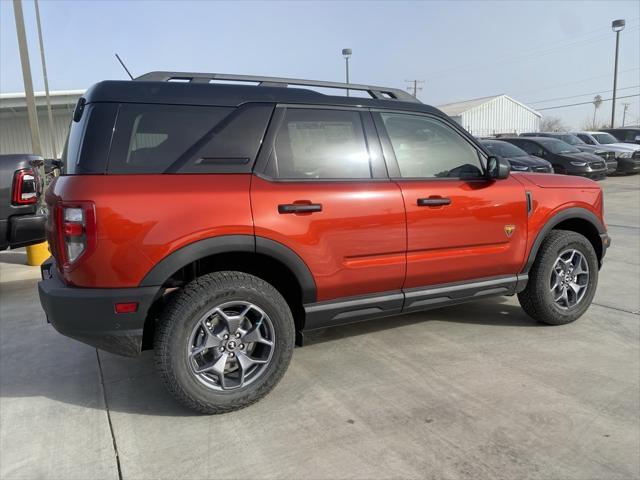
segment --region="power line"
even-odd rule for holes
[[[557,84],[552,85],[547,87],[539,88],[535,90],[531,90],[519,93],[519,95],[524,95],[532,93],[536,93],[541,91],[553,89],[560,87],[582,83],[601,78],[611,78],[613,74],[604,74],[596,76],[583,78],[579,80]],[[619,70],[619,75],[623,73],[627,73],[633,71],[640,70],[640,67],[636,67],[620,71]]]
[[[547,55],[559,51],[563,51],[571,47],[587,44],[610,38],[610,33],[600,34],[592,38],[587,38],[579,40],[575,40],[566,44],[562,44],[554,43],[555,47],[538,50],[534,50],[514,56],[503,57],[491,63],[476,64],[475,66],[463,65],[442,70],[438,72],[434,72],[429,78],[436,78],[445,76],[450,72],[470,70],[478,70],[490,67],[494,65],[513,63],[532,57],[537,57]],[[635,26],[627,29],[627,33],[640,29],[640,26]],[[636,20],[632,19],[629,23]],[[603,26],[600,30],[605,28]]]
[[[550,99],[542,100],[531,102],[532,101],[527,102],[523,102],[523,103],[531,105],[533,104],[544,103],[552,101],[568,99],[572,98],[576,98],[584,96],[593,95],[604,93],[612,92],[614,90],[610,89],[608,90],[604,90],[593,92],[588,93],[569,96],[552,98]],[[640,85],[636,85],[634,86],[619,88],[616,90],[624,90],[636,88],[640,88]]]
[[[593,103],[593,101],[589,101],[587,102],[583,102],[556,106],[540,108],[536,108],[537,111],[563,108],[575,106],[591,104]],[[635,94],[633,95],[629,95],[625,96],[617,97],[617,100],[627,98],[637,97],[640,96],[640,94]],[[607,99],[602,99],[602,102],[610,101],[613,99],[611,98]]]

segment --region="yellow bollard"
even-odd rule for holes
[[[27,257],[27,264],[30,266],[40,266],[50,255],[47,241],[29,246],[26,247]]]

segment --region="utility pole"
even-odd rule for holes
[[[623,103],[624,108],[623,111],[622,127],[624,127],[625,126],[626,114],[630,104],[628,103]]]
[[[52,110],[49,91],[48,80],[43,43],[38,0],[34,0],[37,26],[39,41],[41,63],[43,74],[44,83],[49,125],[49,134],[52,150],[52,156],[54,159],[58,159],[57,152],[57,146],[55,140],[55,136],[53,119]]]
[[[412,93],[413,96],[417,98],[417,92],[422,90],[422,87],[417,86],[425,83],[425,81],[423,80],[419,80],[413,79],[415,80],[405,80],[405,82],[409,83],[407,90]]]
[[[13,0],[14,12],[19,49],[27,107],[28,119],[30,130],[32,145],[32,153],[42,157],[42,152],[35,100],[31,73],[23,14],[21,0]]]
[[[625,25],[625,19],[619,19],[612,22],[612,29],[616,34],[615,60],[614,67],[614,81],[613,86],[612,105],[611,128],[615,128],[615,119],[616,97],[617,82],[618,62],[619,42],[620,32],[624,29]]]

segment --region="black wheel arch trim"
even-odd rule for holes
[[[538,233],[530,251],[525,265],[521,273],[528,273],[534,262],[541,244],[552,229],[559,224],[567,220],[576,219],[580,219],[585,220],[595,227],[601,239],[607,234],[607,230],[598,217],[593,213],[585,208],[577,207],[573,207],[561,211],[552,216]],[[601,244],[602,252],[602,257],[604,257],[607,245]]]
[[[172,275],[185,266],[197,260],[216,254],[244,252],[262,254],[280,262],[291,271],[297,280],[301,288],[303,303],[314,303],[317,297],[315,281],[308,267],[299,255],[285,245],[267,238],[250,235],[222,235],[197,241],[180,248],[165,257],[147,273],[139,285],[141,287],[162,285]]]

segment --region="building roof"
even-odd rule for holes
[[[543,116],[536,111],[522,103],[517,101],[505,94],[500,94],[491,96],[477,98],[459,102],[455,102],[437,106],[438,108],[451,117],[459,116],[463,113],[496,100],[497,99],[503,97],[519,105],[539,117]]]
[[[61,91],[50,91],[50,99],[52,107],[69,107],[72,109],[75,105],[78,99],[86,91],[82,90],[65,90]],[[19,111],[26,110],[26,99],[24,91],[19,93],[6,93],[0,94],[0,111]],[[46,99],[45,92],[35,92],[36,108],[46,107]]]

